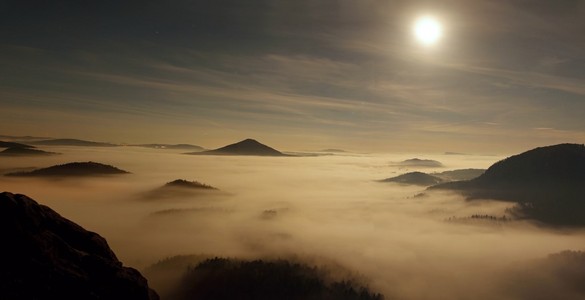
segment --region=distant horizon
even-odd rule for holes
[[[460,151],[450,148],[442,150],[436,149],[430,151],[422,149],[411,149],[398,147],[387,150],[381,149],[356,149],[352,147],[344,147],[341,145],[322,144],[321,148],[318,145],[311,148],[293,145],[288,148],[280,145],[278,142],[270,143],[261,138],[253,136],[244,137],[239,139],[227,140],[223,142],[218,139],[213,139],[215,144],[211,146],[206,143],[196,142],[184,140],[169,140],[165,141],[155,140],[144,140],[133,142],[116,141],[101,139],[96,139],[80,137],[43,136],[31,135],[33,134],[14,135],[3,133],[0,136],[0,140],[11,141],[18,141],[26,143],[26,139],[37,140],[70,139],[102,143],[110,143],[122,146],[126,146],[150,144],[166,144],[171,145],[186,144],[203,147],[207,150],[211,150],[242,141],[246,139],[252,139],[283,152],[308,151],[320,151],[328,149],[333,149],[359,153],[382,153],[395,154],[402,153],[425,154],[466,155],[475,155],[492,156],[513,155],[539,147],[568,143],[577,144],[584,144],[585,142],[563,142],[533,145],[523,148],[517,145],[504,148],[494,148],[501,150],[487,151],[484,146],[484,151],[470,152]]]
[[[66,137],[118,143],[192,143],[214,148],[252,136],[278,148],[293,150],[339,148],[365,152],[409,152],[514,153],[542,145],[585,142],[585,76],[585,44],[583,40],[585,1],[492,1],[487,0],[411,1],[282,1],[271,3],[258,0],[217,2],[209,1],[96,1],[89,3],[67,0],[55,2],[9,0],[0,12],[0,79],[0,126],[3,132],[19,135]]]

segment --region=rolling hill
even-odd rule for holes
[[[392,182],[402,184],[429,186],[437,184],[444,181],[439,177],[428,174],[421,172],[411,172],[407,173],[394,177],[381,180],[379,182]]]
[[[279,151],[275,149],[263,144],[253,139],[247,139],[237,143],[231,144],[217,149],[199,152],[195,152],[187,153],[185,154],[202,155],[214,155],[255,156],[290,156]]]
[[[212,186],[196,181],[189,181],[182,179],[178,179],[167,183],[162,186],[155,189],[143,195],[143,198],[148,200],[161,199],[183,197],[187,197],[206,194],[209,195],[209,192],[216,192],[220,190]]]
[[[67,177],[90,176],[116,175],[121,174],[126,174],[130,173],[112,166],[94,162],[74,162],[66,164],[57,165],[28,172],[9,173],[4,176],[31,177]]]
[[[11,148],[15,147],[20,148],[35,148],[32,146],[20,143],[4,141],[0,141],[0,148]]]
[[[12,147],[4,150],[0,152],[0,156],[43,156],[58,155],[59,153],[43,151],[38,149],[18,147]]]

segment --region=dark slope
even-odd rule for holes
[[[0,298],[7,299],[159,299],[155,292],[148,288],[147,281],[137,270],[123,266],[109,247],[105,239],[95,233],[87,231],[78,225],[64,218],[48,207],[44,206],[25,196],[5,192],[0,194],[0,234],[2,241],[0,277]]]
[[[59,153],[43,151],[43,150],[29,148],[17,147],[12,147],[4,150],[0,152],[0,156],[43,156],[58,155]]]
[[[182,197],[187,197],[206,194],[207,196],[211,192],[215,192],[219,191],[218,189],[209,185],[195,181],[189,181],[181,179],[177,179],[168,183],[145,194],[144,194],[143,198],[150,200],[159,199]]]
[[[439,177],[445,181],[453,181],[470,180],[478,177],[483,174],[487,170],[483,169],[458,169],[456,170],[446,171],[438,173],[431,173],[431,175]]]
[[[217,190],[217,188],[215,188],[206,184],[201,183],[197,181],[189,181],[181,179],[177,179],[177,180],[172,181],[165,184],[164,187],[171,188],[175,188],[194,189],[213,190]]]
[[[514,202],[518,203],[516,210],[521,215],[551,224],[566,225],[585,225],[585,146],[577,144],[561,144],[537,148],[508,158],[494,164],[480,176],[472,180],[466,181],[441,184],[431,187],[431,189],[446,189],[459,191],[471,199],[478,198],[495,199]]]
[[[75,139],[51,139],[47,140],[37,141],[31,142],[31,144],[38,145],[61,146],[80,146],[101,147],[114,147],[119,145],[108,143],[88,141]]]
[[[5,175],[8,176],[35,177],[57,177],[80,176],[96,176],[107,175],[128,174],[129,172],[119,169],[110,165],[107,165],[94,162],[73,162],[68,164],[57,165],[46,168],[39,169],[29,172],[10,173]]]
[[[11,148],[15,147],[20,148],[35,148],[32,146],[20,143],[3,141],[0,141],[0,148]]]
[[[205,155],[232,155],[255,156],[290,156],[280,152],[253,139],[247,139],[236,143],[232,144],[216,149],[207,151],[199,152],[188,153],[186,154]]]
[[[437,184],[443,182],[441,178],[421,172],[412,172],[404,174],[398,176],[381,180],[379,182],[390,182],[404,184],[414,185],[429,186]]]

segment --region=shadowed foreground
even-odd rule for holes
[[[109,247],[105,239],[95,233],[87,231],[78,225],[64,218],[48,207],[39,204],[26,196],[4,192],[0,194],[0,237],[3,243],[0,261],[0,299],[112,299],[158,299],[157,294],[149,288],[146,280],[137,270],[123,266]]]

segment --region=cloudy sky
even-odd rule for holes
[[[283,150],[305,150],[336,147],[363,151],[448,151],[482,153],[508,153],[548,144],[585,141],[585,0],[514,0],[506,1],[476,0],[424,1],[360,0],[142,0],[138,1],[88,0],[4,0],[0,2],[0,134],[82,138],[90,140],[133,143],[144,142],[191,143],[211,148],[251,137]],[[443,25],[443,35],[437,44],[427,48],[414,40],[412,32],[413,20],[422,15],[433,15]]]

